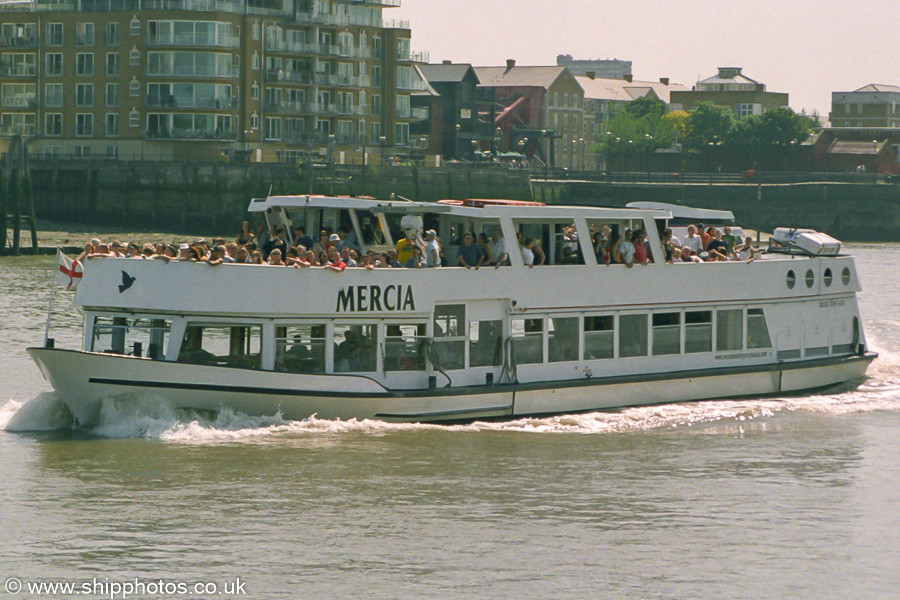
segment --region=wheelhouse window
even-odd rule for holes
[[[548,357],[550,362],[578,361],[578,334],[579,326],[577,317],[550,317],[548,321]]]
[[[466,341],[465,318],[465,305],[450,305],[436,306],[434,316],[434,345],[441,367],[447,370],[465,368],[465,347]]]
[[[597,359],[609,359],[614,358],[614,318],[611,314],[604,316],[586,316],[584,319],[584,356],[585,360]]]
[[[516,364],[534,364],[543,362],[543,335],[544,323],[542,318],[534,318],[530,319],[512,319],[512,333]]]
[[[205,324],[193,324],[186,327],[177,361],[196,364],[226,366],[250,369],[261,369],[260,356],[261,326],[248,324],[235,325]]]
[[[653,316],[653,355],[668,355],[680,353],[680,333],[681,313],[655,313]]]
[[[325,350],[326,346],[325,325],[321,324],[301,324],[297,325],[276,326],[275,349],[275,370],[299,373],[325,373]]]
[[[503,328],[501,320],[489,320],[485,321],[473,321],[469,323],[469,367],[498,366],[502,364],[502,332]]]
[[[648,320],[646,314],[628,314],[619,316],[619,357],[630,357],[647,356],[648,352],[648,329],[647,324]]]
[[[716,351],[731,350],[741,350],[743,347],[743,310],[738,309],[736,310],[718,310],[716,317]]]
[[[418,324],[386,324],[385,336],[384,367],[385,372],[402,371],[423,371],[426,367],[426,350],[427,340],[425,323]]]
[[[712,349],[712,311],[687,311],[685,314],[685,353],[695,353],[710,352]]]
[[[377,324],[348,324],[334,324],[334,345],[333,371],[337,373],[366,373],[375,372],[377,368]]]
[[[90,350],[96,352],[162,359],[165,355],[167,341],[171,326],[171,322],[167,320],[143,318],[97,316],[94,321]]]

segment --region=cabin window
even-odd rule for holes
[[[823,282],[826,287],[830,287],[833,280],[833,276],[832,272],[830,268],[826,268],[823,275]]]
[[[426,348],[427,340],[425,323],[419,324],[386,324],[384,359],[384,370],[388,372],[395,371],[423,371],[426,367]]]
[[[678,354],[681,352],[680,346],[681,314],[676,312],[671,313],[657,313],[653,314],[653,356],[665,355]]]
[[[434,325],[434,345],[441,367],[446,370],[465,368],[465,347],[466,341],[465,318],[465,305],[460,304],[456,305],[435,306]]]
[[[717,328],[716,333],[716,351],[731,350],[741,350],[743,347],[743,311],[739,309],[737,310],[717,310],[716,321]]]
[[[851,272],[848,267],[844,267],[842,271],[842,275],[841,276],[843,285],[848,286],[851,280]]]
[[[326,345],[325,330],[325,324],[314,325],[289,325],[276,327],[275,352],[275,370],[299,373],[325,373],[325,349]]]
[[[531,319],[512,319],[512,333],[516,362],[518,364],[534,364],[543,362],[543,318],[535,318]]]
[[[372,372],[377,371],[377,324],[335,324],[333,337],[334,341],[334,372],[339,373]]]
[[[498,366],[502,364],[503,349],[502,344],[502,320],[488,320],[486,321],[473,321],[469,323],[469,363],[470,367]]]
[[[771,344],[763,309],[756,309],[748,309],[747,320],[747,333],[746,346],[748,349],[755,348],[771,348]]]
[[[619,316],[619,356],[624,358],[628,357],[647,356],[648,352],[648,339],[647,314],[628,314]]]
[[[793,289],[796,283],[796,276],[793,270],[789,270],[786,276],[786,284],[789,289]]]
[[[178,361],[187,363],[257,369],[261,369],[260,356],[261,325],[241,324],[243,325],[187,325],[178,356]]]
[[[167,320],[157,319],[122,317],[105,317],[97,316],[94,322],[91,351],[126,355],[141,356],[156,359],[164,359],[171,322]]]
[[[548,356],[550,362],[555,362],[574,361],[578,360],[578,317],[572,317],[560,318],[558,317],[552,317],[548,319]]]
[[[610,314],[609,316],[586,316],[584,319],[584,356],[585,360],[596,359],[607,359],[614,358],[614,318]]]
[[[560,224],[558,223],[554,225],[554,257],[553,264],[566,265],[584,265],[585,261],[579,245],[579,239],[575,225],[573,223],[567,224]]]
[[[373,245],[380,246],[386,243],[384,234],[379,220],[375,214],[365,210],[357,210],[356,213],[362,237],[363,244],[369,246]]]
[[[685,353],[695,353],[710,352],[712,349],[712,311],[689,311],[685,313]]]

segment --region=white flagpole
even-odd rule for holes
[[[49,338],[50,323],[51,319],[54,301],[58,286],[56,279],[57,274],[59,271],[59,260],[60,250],[58,247],[54,269],[52,283],[52,290],[49,303],[48,314],[45,330],[44,347],[47,347],[47,343]]]

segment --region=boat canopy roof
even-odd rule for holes
[[[694,220],[701,222],[714,221],[734,221],[734,216],[731,211],[689,207],[668,203],[640,201],[626,204],[627,208],[670,211],[672,214],[672,218]]]
[[[262,212],[271,208],[298,209],[310,208],[323,209],[342,209],[365,210],[376,213],[412,214],[431,213],[445,213],[474,218],[498,218],[502,216],[512,216],[516,218],[553,219],[571,219],[575,217],[618,219],[638,219],[647,216],[656,219],[672,218],[671,212],[667,209],[658,209],[654,207],[637,207],[617,208],[563,205],[546,205],[539,202],[474,199],[431,202],[416,202],[403,199],[381,200],[365,197],[306,195],[288,195],[252,199],[247,212]]]

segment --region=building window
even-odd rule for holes
[[[14,113],[7,113],[0,115],[0,131],[4,134],[16,134],[26,136],[32,136],[36,134],[36,114]]]
[[[129,54],[130,66],[140,66],[140,51],[135,47],[133,47]]]
[[[130,22],[130,35],[135,36],[139,36],[141,29],[141,22],[135,15]]]
[[[648,320],[646,314],[627,314],[619,316],[619,358],[646,356],[648,355]]]
[[[47,26],[47,38],[46,42],[48,46],[62,46],[64,43],[63,23],[49,23]]]
[[[118,158],[118,147],[114,145],[107,145],[106,148],[106,159],[114,160]]]
[[[259,118],[258,113],[254,111],[251,115],[250,124],[250,128],[255,131],[259,129]]]
[[[87,113],[78,113],[76,116],[76,124],[75,135],[83,137],[92,136],[93,134],[93,114]]]
[[[76,55],[76,75],[81,76],[92,76],[94,73],[94,57],[93,53],[80,53]]]
[[[63,86],[61,83],[45,84],[45,90],[44,105],[50,107],[59,107],[63,106]]]
[[[75,145],[73,155],[76,158],[80,158],[89,159],[91,155],[91,150],[90,146],[82,145]]]
[[[266,117],[266,125],[265,136],[266,140],[280,140],[282,137],[282,122],[281,118],[275,117]]]
[[[114,113],[106,113],[106,120],[105,135],[108,137],[117,137],[119,134],[119,127],[118,114]]]
[[[105,103],[106,106],[110,107],[119,106],[119,84],[115,83],[106,84]]]
[[[95,42],[95,33],[94,23],[78,23],[76,26],[76,46],[93,46]]]
[[[43,151],[43,156],[46,158],[53,158],[61,156],[61,148],[57,144],[52,146],[44,146]]]
[[[259,23],[252,23],[251,34],[252,40],[259,41],[260,37],[260,27]]]
[[[105,42],[107,46],[115,46],[119,45],[119,23],[115,22],[108,22],[106,25],[106,37]]]
[[[50,113],[45,115],[45,135],[54,137],[61,136],[63,132],[63,115],[60,113]]]
[[[255,70],[259,70],[260,68],[260,57],[258,53],[254,52],[251,58],[251,69]]]
[[[529,319],[512,319],[512,335],[516,364],[522,365],[527,364],[538,364],[544,362],[543,353],[543,318],[533,318]]]
[[[48,76],[59,76],[63,75],[63,55],[60,53],[47,53],[45,59],[45,74]]]
[[[120,73],[119,53],[107,53],[106,58],[106,74],[112,76],[119,75]]]
[[[251,99],[254,100],[259,100],[260,96],[260,89],[259,85],[255,82],[254,82],[251,87]]]
[[[409,144],[409,123],[397,123],[395,126],[395,144],[404,146]]]
[[[140,94],[140,82],[134,77],[129,84],[129,95],[132,97],[138,97]]]
[[[135,128],[140,126],[140,112],[136,109],[132,109],[129,113],[129,127],[135,127]]]
[[[93,106],[94,100],[93,91],[94,93],[93,84],[76,84],[76,106]]]

